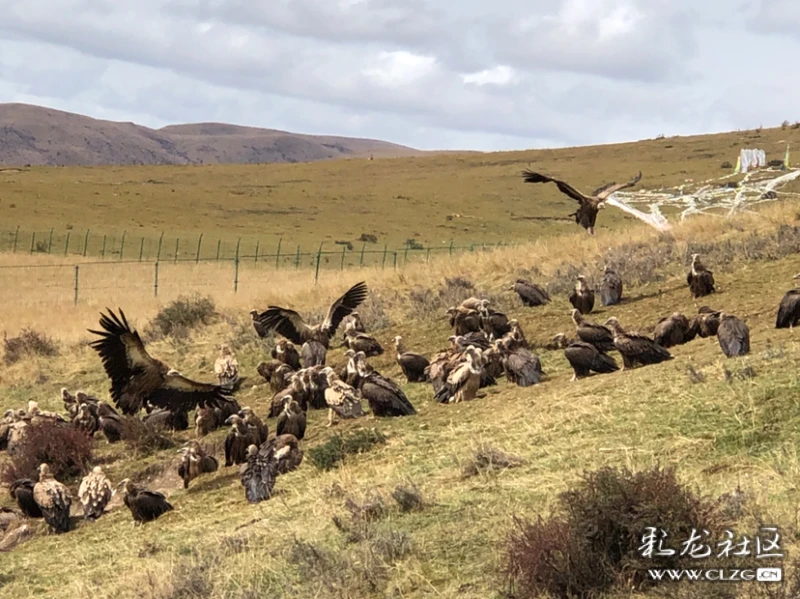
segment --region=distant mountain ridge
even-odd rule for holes
[[[199,123],[170,125],[159,129],[152,129],[132,123],[101,120],[77,114],[29,104],[8,103],[0,105],[0,165],[16,166],[28,164],[61,166],[74,165],[235,164],[290,162],[306,162],[337,158],[423,155],[423,151],[379,140],[317,135],[297,134],[283,131],[219,123]]]

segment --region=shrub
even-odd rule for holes
[[[123,416],[121,423],[121,437],[128,447],[138,455],[149,455],[155,452],[172,448],[175,444],[173,440],[154,427],[148,425],[140,419],[134,416]]]
[[[720,167],[723,169],[728,169],[733,168],[733,167],[732,163],[728,161],[723,161]]]
[[[30,328],[25,328],[20,332],[19,336],[11,338],[4,337],[4,360],[7,365],[13,364],[26,356],[45,356],[50,357],[58,355],[58,348],[55,342],[44,334],[36,331]]]
[[[518,457],[489,446],[482,445],[476,449],[474,457],[465,464],[462,469],[462,477],[466,478],[496,470],[502,470],[517,467],[523,464],[523,460]]]
[[[786,129],[789,127],[789,123],[790,124],[788,120],[784,120],[781,125],[781,129],[785,130]]]
[[[335,244],[344,246],[349,250],[353,250],[353,247],[352,242],[345,240],[335,240]]]
[[[217,314],[213,298],[196,295],[192,297],[182,296],[163,307],[147,326],[146,332],[153,338],[160,338],[181,333],[181,329],[185,331],[201,325],[208,325]]]
[[[411,483],[407,485],[398,485],[392,493],[392,497],[398,505],[402,512],[419,511],[423,510],[426,505],[421,492],[415,484]]]
[[[688,539],[692,529],[716,531],[720,520],[712,502],[698,497],[678,482],[673,469],[662,469],[657,466],[650,470],[634,473],[626,469],[603,468],[595,472],[585,473],[577,486],[559,496],[557,512],[550,520],[539,519],[534,523],[517,520],[517,528],[509,537],[506,572],[517,597],[526,598],[548,593],[557,598],[595,597],[617,584],[634,585],[638,588],[654,583],[643,576],[648,568],[681,568],[697,562],[676,552],[674,556],[643,558],[638,551],[647,528],[664,529],[672,539]]]
[[[376,235],[372,234],[364,233],[362,233],[358,239],[358,241],[360,241],[368,243],[377,243],[378,240]]]
[[[386,436],[376,429],[364,429],[345,437],[337,434],[331,437],[326,443],[310,448],[307,453],[311,462],[321,470],[330,470],[337,466],[348,455],[363,453],[370,450],[375,446],[386,442]]]
[[[406,240],[404,245],[408,248],[414,250],[424,250],[425,248],[423,244],[413,238],[410,238]]]
[[[18,447],[11,459],[11,463],[5,466],[2,476],[3,481],[9,484],[20,478],[29,478],[38,481],[38,468],[41,463],[47,463],[55,477],[62,481],[78,476],[85,472],[92,454],[92,439],[85,432],[66,424],[57,424],[47,419],[28,425]]]

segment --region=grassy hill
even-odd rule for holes
[[[132,475],[167,494],[176,509],[152,524],[133,529],[129,512],[118,505],[97,522],[58,537],[40,534],[3,557],[0,595],[12,597],[170,598],[189,597],[504,597],[503,556],[514,515],[548,514],[558,493],[571,487],[583,471],[605,465],[647,468],[657,463],[676,466],[681,480],[714,497],[741,487],[747,500],[736,530],[748,532],[764,521],[780,525],[789,554],[797,550],[799,383],[800,345],[794,332],[773,329],[776,306],[797,270],[800,224],[794,203],[786,200],[728,220],[706,215],[688,220],[665,236],[634,222],[620,235],[602,234],[593,239],[574,228],[512,248],[458,256],[395,270],[325,271],[311,294],[307,276],[282,271],[252,287],[246,296],[213,292],[221,315],[213,324],[190,331],[189,336],[151,342],[150,351],[189,376],[210,380],[217,343],[230,341],[248,378],[238,400],[264,415],[271,395],[253,371],[266,352],[250,328],[247,309],[272,303],[295,306],[305,314],[320,314],[330,300],[357,280],[367,279],[373,292],[363,311],[368,325],[388,351],[370,362],[380,371],[402,381],[391,351],[393,336],[402,333],[410,349],[429,354],[444,346],[450,332],[441,313],[458,292],[445,278],[462,277],[475,285],[463,292],[487,297],[520,322],[530,340],[540,345],[558,332],[572,332],[566,293],[578,271],[597,279],[605,262],[617,266],[626,283],[624,303],[598,310],[589,317],[600,322],[613,315],[627,328],[649,331],[659,318],[677,310],[693,315],[697,308],[684,284],[689,253],[700,251],[718,280],[719,293],[702,302],[739,315],[751,326],[752,352],[746,358],[724,359],[715,339],[700,339],[673,349],[673,361],[570,383],[572,373],[562,353],[538,349],[547,376],[541,384],[522,390],[502,380],[470,404],[435,405],[429,385],[402,385],[420,413],[412,418],[351,420],[326,429],[324,412],[312,412],[304,449],[316,447],[338,432],[376,428],[388,441],[347,459],[337,470],[319,471],[308,457],[297,471],[279,478],[274,499],[256,506],[246,505],[235,468],[223,468],[183,489],[174,471],[175,449],[141,457],[122,446],[96,441],[96,455],[113,481]],[[0,370],[0,395],[11,408],[36,398],[44,409],[62,410],[58,390],[63,386],[106,396],[108,385],[96,356],[84,343],[109,295],[92,304],[36,306],[35,291],[22,290],[0,326],[11,333],[24,324],[33,324],[59,341],[59,357],[29,357]],[[556,297],[546,308],[523,308],[506,286],[522,274],[551,287]],[[522,458],[520,467],[464,477],[464,470],[486,446]],[[143,290],[116,299],[141,330],[162,305]],[[375,522],[349,524],[348,502],[373,502],[379,494],[386,508]],[[404,512],[390,497],[397,485],[417,486],[425,502],[424,510]],[[677,596],[671,587],[647,595],[626,589],[609,595],[614,598]],[[757,597],[757,587],[742,585],[740,597]],[[328,354],[331,365],[342,364],[341,348]],[[574,161],[585,182],[593,167]],[[709,596],[686,585],[682,597]],[[224,430],[206,439],[220,447]],[[614,165],[620,174],[631,170],[630,164]],[[174,435],[179,442],[192,436],[189,432]],[[693,177],[711,176],[698,168]]]
[[[186,164],[301,162],[347,157],[415,155],[422,152],[396,144],[375,140],[318,135],[302,135],[283,131],[216,123],[203,123],[168,126],[160,129],[152,129],[132,123],[108,121],[38,106],[23,104],[0,104],[0,164],[11,165],[133,165]]]

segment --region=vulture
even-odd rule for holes
[[[271,403],[270,411],[268,415],[269,418],[278,417],[284,408],[284,399],[286,395],[290,395],[300,406],[303,411],[307,410],[308,398],[308,392],[299,373],[295,373],[291,378],[288,386],[274,394]]]
[[[509,336],[515,340],[521,347],[528,348],[529,344],[521,327],[517,319],[512,319],[508,321],[511,328],[509,333],[505,336]]]
[[[124,479],[119,483],[118,488],[122,487],[124,490],[124,503],[131,513],[134,520],[134,525],[139,525],[145,522],[153,521],[165,513],[173,510],[173,507],[162,493],[149,490],[134,484],[130,479]]]
[[[712,271],[707,270],[699,259],[699,254],[692,254],[691,270],[687,273],[687,283],[694,299],[708,295],[715,292],[715,283]]]
[[[250,503],[256,503],[266,500],[271,497],[277,475],[277,461],[274,456],[274,446],[270,444],[259,447],[252,443],[247,449],[246,463],[240,468],[240,481],[245,491],[246,500]]]
[[[236,464],[242,464],[246,459],[247,447],[252,444],[256,444],[257,439],[255,431],[246,424],[244,420],[238,414],[234,414],[224,422],[232,426],[226,437],[225,442],[225,449],[226,467]]]
[[[456,335],[465,335],[472,332],[481,332],[481,320],[480,313],[476,310],[468,308],[450,306],[445,313],[448,317],[450,326],[453,327]]]
[[[636,177],[625,183],[609,183],[597,189],[590,195],[583,194],[567,183],[549,176],[526,169],[522,174],[525,183],[539,183],[554,182],[562,193],[579,202],[579,208],[569,216],[574,216],[576,224],[582,226],[590,235],[594,235],[594,227],[599,210],[605,206],[604,202],[614,193],[620,190],[631,187],[640,181],[642,174],[640,170]]]
[[[750,336],[748,326],[740,319],[733,315],[724,313],[720,313],[719,326],[717,332],[718,341],[721,348],[727,358],[749,354],[750,350]]]
[[[253,326],[257,334],[261,338],[267,337],[269,331],[261,324],[259,317],[259,313],[257,309],[253,309],[249,311],[251,316]]]
[[[354,310],[342,320],[342,325],[344,325],[346,331],[348,327],[352,324],[353,329],[358,333],[365,333],[367,332],[364,324],[358,312]]]
[[[50,529],[57,534],[68,532],[70,528],[70,509],[72,496],[68,488],[54,478],[48,464],[42,463],[39,467],[39,481],[33,487],[33,497]]]
[[[366,356],[362,353],[357,353],[355,359],[358,375],[358,387],[363,398],[367,401],[374,416],[379,417],[406,416],[416,414],[416,410],[398,385],[374,370],[366,361]]]
[[[229,392],[234,391],[238,386],[240,382],[238,362],[231,349],[227,344],[220,345],[220,355],[216,360],[214,366],[214,370],[219,382],[219,386]]]
[[[537,284],[524,279],[518,279],[509,289],[516,292],[520,298],[524,306],[533,307],[544,305],[550,302],[550,297],[546,290]]]
[[[300,356],[294,344],[285,339],[279,339],[270,354],[272,358],[290,367],[294,371],[300,370],[302,366],[301,365]]]
[[[299,447],[298,439],[293,434],[279,434],[267,443],[267,447],[271,447],[275,451],[273,455],[277,465],[277,472],[280,474],[285,474],[296,469],[302,461],[304,453]]]
[[[593,345],[603,352],[608,352],[615,349],[613,332],[605,326],[594,323],[584,319],[580,311],[576,309],[571,310],[572,319],[576,326],[576,333],[578,338],[582,341]]]
[[[396,359],[409,383],[414,382],[426,382],[428,379],[425,373],[426,368],[430,365],[429,360],[424,356],[418,353],[405,351],[402,336],[396,336],[394,339],[396,351]]]
[[[218,427],[217,419],[213,409],[209,407],[199,407],[195,413],[195,433],[197,438],[205,436],[214,430]]]
[[[599,292],[602,306],[605,306],[618,304],[621,300],[623,286],[622,281],[619,275],[607,265],[604,268],[604,274],[600,285]]]
[[[262,419],[257,416],[250,407],[246,406],[241,408],[239,415],[244,421],[247,426],[254,432],[257,443],[259,445],[267,441],[268,433],[268,426],[264,423]]]
[[[90,474],[83,478],[79,487],[78,496],[84,512],[84,518],[88,521],[93,521],[99,518],[103,513],[113,494],[113,487],[100,466],[95,466]]]
[[[43,518],[43,514],[39,506],[34,499],[34,493],[35,481],[26,478],[17,480],[12,483],[9,490],[11,498],[14,499],[17,505],[26,517],[31,518]]]
[[[477,311],[485,300],[472,296],[462,301],[459,305],[460,308],[468,310],[473,310]]]
[[[800,322],[800,289],[796,288],[786,292],[781,301],[778,310],[775,328],[787,328],[791,329]],[[792,279],[800,279],[800,274],[796,274]]]
[[[696,320],[690,321],[685,315],[676,312],[659,320],[654,329],[653,336],[656,343],[665,348],[683,344],[693,340],[699,332],[699,326]]]
[[[309,326],[296,311],[276,306],[269,306],[266,311],[258,315],[258,319],[263,327],[267,330],[273,330],[294,343],[300,345],[314,342],[327,350],[330,342],[343,318],[357,308],[366,298],[368,294],[368,289],[365,282],[359,282],[354,285],[331,305],[323,322],[313,326]]]
[[[527,387],[539,383],[543,374],[541,363],[538,357],[520,345],[512,338],[504,337],[496,342],[501,355],[503,368],[508,381],[522,387]]]
[[[292,395],[286,395],[283,399],[283,410],[278,417],[276,425],[276,436],[290,434],[299,440],[304,438],[307,420],[306,412],[302,410],[300,404],[294,399]]]
[[[356,352],[364,352],[367,357],[377,356],[383,354],[384,350],[378,341],[372,336],[365,333],[357,333],[351,321],[346,329],[343,343],[345,347]]]
[[[507,333],[511,331],[509,320],[505,314],[496,311],[488,307],[489,300],[482,300],[481,304],[478,310],[480,316],[482,328],[490,340],[498,339]]]
[[[473,347],[467,347],[463,355],[467,359],[449,373],[444,384],[434,396],[435,400],[440,403],[457,403],[474,399],[477,392],[480,387],[481,373],[483,368],[482,361],[482,353],[480,349]]]
[[[287,386],[290,382],[289,378],[296,371],[290,366],[278,360],[273,360],[270,362],[260,362],[257,366],[257,371],[270,385],[271,390],[276,393]],[[298,355],[298,365],[299,363],[299,353]]]
[[[112,406],[104,402],[98,403],[98,426],[109,443],[114,443],[120,441],[122,436],[122,429],[120,416]]]
[[[184,410],[172,410],[160,408],[154,408],[141,420],[146,424],[154,429],[163,429],[171,431],[178,431],[187,430],[189,426],[188,411]]]
[[[564,349],[572,342],[577,340],[572,340],[568,339],[564,333],[557,333],[550,341],[545,344],[545,349],[553,351],[554,350]]]
[[[613,330],[615,348],[623,357],[623,370],[641,365],[656,364],[673,358],[669,351],[648,337],[634,332],[627,333],[614,316],[607,320],[605,324]]]
[[[178,452],[182,454],[182,458],[178,468],[178,474],[183,481],[184,490],[188,488],[191,481],[202,474],[215,472],[218,468],[218,460],[212,455],[207,454],[197,441],[190,441],[187,447],[183,448]]]
[[[72,420],[72,424],[75,428],[84,432],[91,437],[99,428],[98,418],[92,414],[87,404],[81,404],[76,415]]]
[[[121,308],[118,316],[108,309],[108,315],[101,314],[100,324],[104,331],[88,330],[101,338],[89,343],[101,357],[105,371],[112,383],[110,394],[116,405],[127,415],[134,415],[148,402],[157,407],[174,411],[186,411],[204,405],[219,407],[230,400],[227,391],[218,385],[199,383],[184,377],[159,360],[153,358],[148,354],[138,333],[131,329]]]
[[[304,368],[308,368],[316,366],[324,366],[326,362],[326,358],[327,350],[322,343],[315,340],[309,340],[301,346],[301,361]]]
[[[610,373],[619,370],[617,363],[612,357],[599,350],[593,344],[578,340],[572,340],[564,349],[564,354],[573,369],[574,373],[572,381],[588,376],[590,372],[603,373]]]
[[[694,325],[698,332],[697,334],[702,338],[712,337],[716,336],[720,320],[721,311],[716,311],[707,306],[703,306],[698,309],[698,314],[694,320]]]
[[[340,417],[346,419],[356,418],[363,415],[361,403],[361,399],[357,391],[350,385],[340,379],[332,368],[328,367],[324,369],[327,379],[328,385],[324,392],[324,397],[329,410],[328,426],[333,425],[334,413]]]
[[[594,306],[595,298],[593,289],[589,288],[583,275],[576,276],[577,284],[568,297],[569,301],[575,309],[579,310],[583,314],[587,314],[591,312]]]

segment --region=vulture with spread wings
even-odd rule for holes
[[[222,407],[231,400],[227,391],[219,385],[199,383],[184,377],[159,360],[149,356],[137,331],[132,330],[121,308],[118,316],[108,308],[108,315],[101,313],[100,325],[103,331],[91,330],[88,331],[100,337],[89,344],[100,356],[106,373],[111,380],[110,394],[115,404],[127,415],[134,415],[148,402],[159,408],[175,412],[187,411],[200,406]]]
[[[360,282],[354,285],[331,305],[323,322],[310,327],[295,310],[270,305],[267,310],[257,316],[258,323],[266,330],[274,330],[295,344],[300,345],[310,342],[317,342],[327,349],[330,341],[344,317],[353,312],[367,297],[368,289],[365,282]]]
[[[594,235],[594,227],[599,210],[604,207],[604,202],[615,192],[635,185],[642,178],[641,170],[636,177],[625,183],[609,183],[597,189],[590,195],[583,194],[567,183],[549,176],[526,169],[521,173],[524,181],[530,183],[539,183],[554,182],[562,193],[579,202],[580,206],[575,213],[569,215],[575,217],[575,222],[587,230],[589,234]]]

